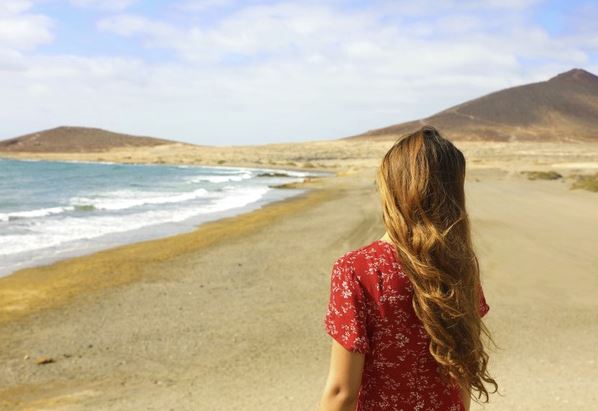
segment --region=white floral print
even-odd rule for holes
[[[458,386],[441,381],[438,365],[428,350],[430,339],[412,308],[413,289],[396,256],[393,245],[380,239],[363,247],[348,252],[336,260],[332,269],[330,285],[330,297],[324,321],[326,332],[347,350],[365,354],[365,363],[356,411],[394,410],[399,411],[464,411]],[[481,292],[480,313],[484,316],[490,308]]]

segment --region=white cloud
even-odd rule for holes
[[[50,18],[40,14],[35,14],[30,12],[32,5],[31,1],[15,0],[5,0],[0,3],[0,72],[5,71],[18,70],[24,67],[25,62],[22,52],[31,50],[43,44],[50,43],[53,39],[52,29],[53,24]]]
[[[542,0],[487,0],[479,1],[476,2],[480,5],[498,8],[519,9],[524,9],[542,2]],[[474,4],[476,1],[474,0]]]
[[[530,3],[514,0],[499,4],[449,0],[434,2],[440,12],[430,14],[431,1],[420,2],[388,2],[365,8],[344,8],[335,3],[308,1],[246,6],[209,23],[181,12],[169,20],[124,13],[107,16],[97,23],[103,35],[113,33],[116,39],[146,50],[147,55],[168,55],[145,60],[140,57],[41,55],[13,48],[0,56],[0,88],[7,103],[0,116],[6,136],[62,124],[78,124],[207,144],[237,144],[339,137],[428,115],[458,103],[501,88],[544,79],[575,66],[591,68],[588,52],[593,42],[571,35],[556,37],[513,11]],[[533,65],[523,64],[522,59],[534,59]],[[456,11],[448,11],[458,3]]]
[[[387,13],[399,13],[405,17],[420,16],[432,16],[441,13],[456,13],[478,11],[482,10],[487,11],[499,12],[504,11],[520,11],[538,4],[542,3],[543,0],[420,0],[416,1],[400,0],[382,0],[379,2],[373,1],[369,3],[375,3],[379,9],[383,10]]]
[[[233,4],[233,0],[187,0],[178,4],[177,7],[178,8],[185,11],[200,12],[213,8],[220,7],[229,6]]]
[[[112,16],[99,22],[100,29],[128,36],[138,36],[145,44],[174,51],[185,61],[198,64],[218,64],[231,58],[239,58],[251,64],[261,64],[273,68],[280,64],[294,63],[299,70],[318,64],[322,75],[344,71],[367,73],[392,72],[398,78],[404,75],[424,75],[459,70],[483,72],[503,70],[518,70],[518,56],[544,58],[582,63],[588,59],[586,53],[569,42],[551,38],[543,29],[496,17],[489,23],[476,16],[459,14],[421,21],[397,18],[385,24],[381,23],[381,13],[368,9],[357,12],[342,12],[326,6],[285,3],[247,7],[229,16],[215,26],[205,28],[199,25],[184,28],[130,15]]]
[[[178,30],[174,27],[167,24],[151,20],[141,16],[122,14],[120,15],[114,15],[103,19],[98,22],[98,27],[100,30],[109,31],[124,36],[143,35],[156,41],[160,40],[165,46],[169,47],[168,41],[172,40],[172,35],[176,34]]]
[[[0,48],[0,74],[4,71],[21,70],[26,67],[24,59],[22,54],[16,50],[4,49]]]
[[[436,30],[448,33],[469,33],[484,27],[487,23],[475,16],[462,14],[458,15],[451,15],[437,19],[433,25]]]
[[[89,7],[108,10],[123,10],[127,8],[131,5],[137,2],[137,0],[70,0],[73,5],[80,7]]]
[[[50,42],[53,38],[51,31],[52,24],[50,19],[42,15],[24,14],[18,14],[20,15],[0,17],[0,47],[19,49],[29,49],[45,43]]]
[[[0,4],[0,16],[7,15],[12,15],[20,13],[26,11],[31,8],[32,2],[28,0],[3,0]]]

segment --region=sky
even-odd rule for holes
[[[457,104],[503,88],[544,80],[576,67],[598,74],[598,1],[512,0],[436,0],[402,1],[327,0],[277,1],[195,0],[0,0],[0,140],[63,125],[92,127],[208,145],[245,145],[333,139],[428,116]]]

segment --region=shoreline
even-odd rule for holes
[[[198,167],[217,168],[260,169],[258,170],[272,171],[311,172],[326,172],[334,174],[335,172],[328,168],[310,167],[300,167],[288,165],[268,165],[254,162],[248,163],[227,163],[226,165],[215,163],[197,163],[175,162],[138,161],[110,160],[95,160],[89,159],[81,160],[57,157],[56,158],[41,156],[35,156],[36,153],[18,153],[25,156],[10,155],[5,152],[0,152],[0,160],[11,160],[37,162],[39,161],[58,162],[81,164],[101,164],[157,166],[176,167]],[[27,156],[27,154],[32,154],[32,156]]]
[[[191,169],[195,168],[217,172],[220,169],[228,171],[250,172],[257,177],[267,176],[271,174],[275,177],[283,177],[291,182],[276,184],[263,182],[259,183],[259,178],[255,178],[255,184],[259,184],[267,191],[254,201],[241,204],[231,204],[224,208],[206,212],[198,208],[196,214],[192,213],[183,219],[176,218],[172,220],[149,221],[142,225],[136,225],[125,230],[108,231],[88,239],[76,238],[65,248],[63,243],[56,244],[46,248],[27,250],[14,254],[8,254],[0,269],[0,278],[10,275],[23,269],[44,266],[63,260],[92,254],[96,252],[142,241],[162,238],[192,231],[202,224],[253,211],[273,202],[277,202],[300,194],[303,182],[320,178],[325,178],[335,176],[335,172],[314,170],[304,170],[300,171],[289,168],[244,167],[170,164],[140,164],[67,160],[49,160],[39,159],[33,160],[6,158],[0,157],[0,160],[33,162],[116,165],[150,167],[164,167],[169,170],[177,168]],[[10,219],[11,212],[6,212],[4,218]],[[69,209],[68,205],[56,205],[65,209]],[[0,212],[0,220],[4,216]]]
[[[163,161],[159,161],[155,159],[148,159],[137,161],[119,158],[103,159],[84,158],[80,159],[73,158],[72,154],[82,154],[87,155],[102,154],[102,152],[73,153],[35,153],[31,152],[19,153],[0,152],[0,160],[11,160],[30,161],[32,162],[41,161],[75,163],[88,164],[107,164],[134,165],[184,167],[234,168],[245,169],[284,170],[295,172],[326,172],[334,174],[337,170],[332,170],[328,167],[301,167],[296,165],[264,163],[255,161],[243,162],[232,162],[220,163],[216,161],[207,162]],[[111,152],[103,152],[104,155]]]
[[[146,271],[151,271],[151,266],[219,243],[227,239],[244,235],[253,230],[257,230],[273,221],[300,209],[309,207],[333,196],[334,189],[321,187],[320,180],[337,177],[333,175],[324,177],[311,178],[303,183],[296,183],[285,188],[303,189],[307,191],[289,197],[267,203],[259,208],[199,224],[193,230],[158,238],[133,242],[78,256],[67,257],[51,263],[20,269],[0,277],[0,326],[9,322],[16,321],[32,313],[61,306],[82,293],[93,292],[130,283],[142,277]],[[91,277],[85,276],[85,272],[94,271]],[[119,276],[114,275],[112,271],[119,271]]]

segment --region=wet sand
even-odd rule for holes
[[[29,269],[0,280],[0,333],[1,339],[0,410],[315,410],[326,378],[330,343],[322,323],[328,296],[330,270],[334,260],[348,250],[372,242],[384,234],[372,167],[355,172],[310,183],[317,188],[309,194],[270,205],[251,213],[203,225],[195,232],[121,247],[35,269]],[[598,320],[598,263],[595,245],[598,240],[598,194],[570,189],[564,181],[533,181],[489,166],[470,169],[467,182],[468,205],[481,264],[484,288],[491,310],[486,319],[501,349],[492,355],[491,369],[500,384],[503,397],[493,396],[487,410],[592,410],[596,403]],[[41,355],[55,360],[41,366],[34,362]]]

